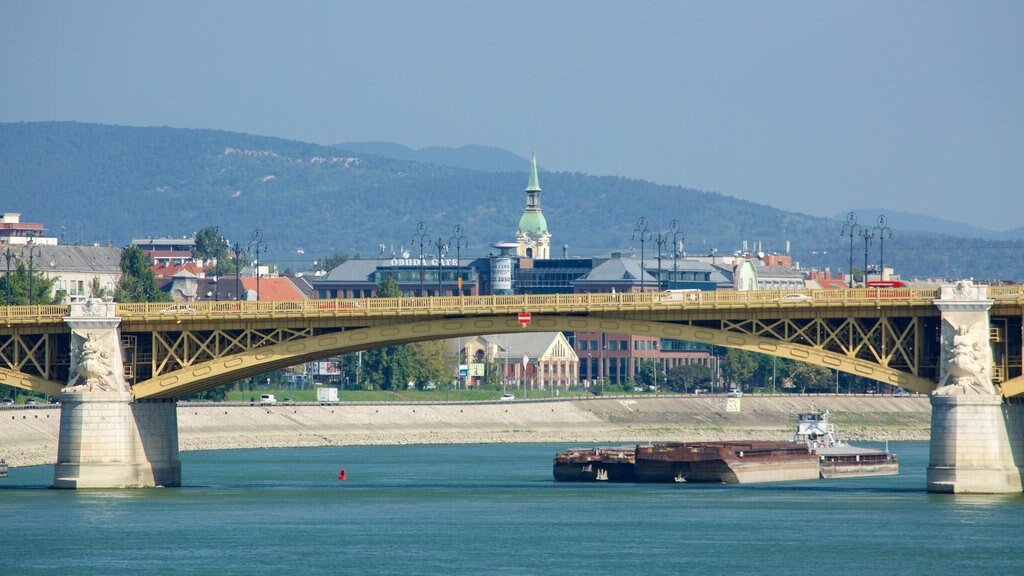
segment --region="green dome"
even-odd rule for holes
[[[543,214],[537,210],[536,212],[528,211],[522,215],[519,224],[518,231],[534,234],[547,233],[548,231],[546,220]]]

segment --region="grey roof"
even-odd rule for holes
[[[614,283],[640,284],[642,275],[644,283],[651,282],[656,282],[656,278],[645,271],[641,271],[640,261],[635,259],[612,258],[594,267],[586,276],[576,280],[576,284],[597,283],[605,284]]]
[[[481,336],[482,339],[497,346],[503,356],[506,350],[510,361],[521,361],[522,356],[526,354],[530,360],[534,360],[543,355],[553,343],[562,334],[558,332],[541,333],[537,332],[524,332]]]
[[[50,245],[35,245],[32,263],[33,268],[44,274],[77,273],[93,273],[121,274],[120,263],[121,249],[112,247],[99,246]],[[15,260],[29,264],[29,251],[27,246],[18,248],[11,247],[13,268]]]
[[[760,265],[755,267],[756,272],[758,279],[777,278],[802,279],[803,275],[801,272],[788,267]]]
[[[385,266],[390,264],[390,260],[374,259],[350,259],[331,270],[326,276],[314,281],[314,283],[325,282],[337,282],[348,281],[369,280],[376,271],[378,267]]]

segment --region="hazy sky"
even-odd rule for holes
[[[0,0],[0,122],[48,120],[221,129],[328,144],[354,140],[387,140],[411,146],[482,144],[504,148],[527,157],[534,144],[545,169],[628,176],[717,192],[804,213],[829,216],[854,207],[918,212],[1001,230],[1024,225],[1024,1],[741,2],[475,1],[94,1]]]

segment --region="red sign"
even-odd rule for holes
[[[532,319],[531,317],[531,313],[527,312],[522,312],[518,314],[518,322],[524,326],[530,323]]]

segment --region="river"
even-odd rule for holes
[[[551,480],[551,457],[566,445],[535,444],[293,448],[182,453],[184,487],[172,489],[65,491],[45,489],[52,480],[52,466],[16,468],[0,481],[0,515],[4,536],[0,574],[150,575],[183,574],[248,575],[482,575],[797,574],[1004,575],[1024,573],[1019,537],[1024,531],[1024,496],[956,496],[926,494],[927,442],[891,443],[901,458],[900,476],[735,486],[697,485],[567,484]],[[336,480],[342,468],[347,480]]]

